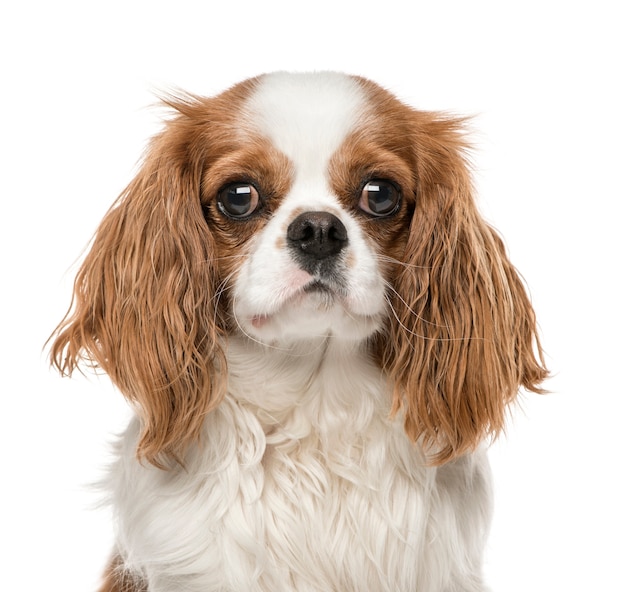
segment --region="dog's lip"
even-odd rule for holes
[[[315,279],[309,283],[302,288],[302,292],[306,293],[319,292],[331,295],[337,295],[337,290],[333,288],[326,283],[318,279]]]
[[[256,329],[260,329],[270,321],[272,317],[280,311],[284,306],[294,303],[308,295],[319,295],[325,297],[329,302],[337,300],[341,298],[340,290],[339,290],[328,283],[318,278],[313,277],[308,281],[296,289],[289,290],[287,295],[277,303],[275,309],[271,311],[253,314],[249,317],[251,325]]]
[[[253,327],[257,329],[261,329],[268,321],[272,315],[262,314],[258,314],[260,315],[255,315],[251,317],[250,322]]]

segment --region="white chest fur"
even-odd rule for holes
[[[167,472],[136,462],[134,451],[139,423],[132,422],[120,445],[119,459],[111,474],[112,497],[118,525],[118,545],[128,564],[148,580],[151,592],[365,592],[426,592],[481,591],[480,560],[490,512],[489,477],[485,455],[482,451],[440,468],[425,467],[421,452],[405,437],[400,420],[388,420],[389,401],[384,379],[366,356],[355,349],[343,351],[320,341],[319,348],[306,352],[273,350],[234,342],[229,349],[229,395],[206,420],[206,440],[186,458],[186,467]]]

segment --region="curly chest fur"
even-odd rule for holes
[[[132,424],[124,439],[120,460],[113,475],[120,544],[130,566],[135,566],[154,592],[182,589],[196,591],[392,591],[478,590],[481,537],[475,536],[487,528],[489,504],[487,468],[482,453],[438,468],[426,467],[419,449],[407,439],[400,423],[388,419],[388,396],[375,368],[362,357],[347,359],[335,356],[322,367],[315,356],[302,365],[273,360],[254,371],[246,354],[245,372],[238,373],[236,356],[230,361],[233,377],[229,396],[207,419],[205,442],[188,456],[186,468],[171,473],[138,464],[133,458],[138,425]],[[301,391],[292,386],[302,384],[307,368],[316,368],[316,377]],[[347,363],[351,369],[350,380],[340,371]],[[293,396],[289,409],[278,406]]]

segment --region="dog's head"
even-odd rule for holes
[[[51,352],[56,367],[69,374],[82,359],[105,370],[126,397],[137,403],[144,424],[138,454],[157,465],[166,456],[178,457],[200,433],[203,419],[223,398],[227,368],[222,346],[233,332],[270,346],[313,341],[322,336],[369,349],[391,381],[390,409],[403,414],[407,433],[441,463],[473,448],[487,433],[497,433],[503,426],[506,407],[521,386],[537,392],[545,375],[531,304],[497,234],[481,218],[474,204],[460,120],[410,108],[368,80],[334,73],[296,74],[276,73],[248,80],[213,98],[186,97],[167,100],[176,114],[152,142],[143,167],[103,220],[76,280],[73,309],[57,329]]]

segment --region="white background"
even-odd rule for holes
[[[111,435],[122,428],[129,411],[104,378],[62,380],[48,369],[42,345],[69,305],[73,266],[107,208],[131,178],[147,138],[160,127],[154,92],[175,87],[209,96],[246,77],[270,70],[336,69],[371,77],[417,107],[474,114],[476,179],[483,213],[504,234],[512,258],[529,283],[554,377],[547,385],[552,395],[525,395],[504,438],[492,448],[497,501],[485,572],[494,592],[624,591],[625,521],[624,448],[624,282],[625,122],[625,20],[618,2],[547,1],[503,2],[397,1],[231,2],[77,2],[6,2],[0,10],[0,125],[1,380],[0,587],[4,590],[83,592],[94,589],[112,542],[108,511],[91,509],[99,497],[86,486],[102,474]]]

